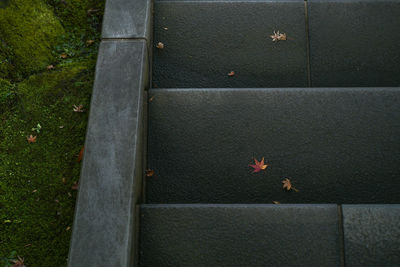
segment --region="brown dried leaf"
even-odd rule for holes
[[[59,57],[64,59],[68,57],[69,56],[65,53],[63,53],[60,55],[61,56]]]
[[[298,190],[292,186],[292,185],[289,179],[287,178],[286,178],[282,181],[283,185],[283,189],[284,189],[288,190],[286,191],[293,190],[297,192],[298,192]]]
[[[73,190],[78,190],[79,186],[80,185],[76,182],[75,181],[71,188]]]
[[[47,68],[47,70],[51,70],[55,68],[53,65],[48,65]]]
[[[156,46],[158,49],[164,49],[165,46],[164,45],[162,42],[158,42]]]
[[[278,201],[273,201],[274,204],[282,204]]]
[[[283,41],[287,40],[286,34],[284,33],[280,33],[279,31],[275,32],[276,31],[272,32],[275,34],[269,36],[271,37],[273,42]]]
[[[81,103],[79,106],[73,105],[74,108],[73,109],[74,112],[84,112],[83,106]]]
[[[31,136],[27,136],[27,139],[28,143],[35,143],[36,142],[36,138],[38,137],[34,136],[30,135]]]
[[[86,43],[89,47],[91,45],[96,41],[92,40],[87,40]]]
[[[234,77],[235,73],[234,71],[230,71],[228,74],[228,76],[232,77],[233,75]]]

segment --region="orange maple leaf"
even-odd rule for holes
[[[288,190],[286,191],[293,190],[297,192],[300,190],[298,190],[294,187],[292,185],[289,179],[287,178],[286,178],[282,181],[283,185],[283,189],[284,189]]]
[[[262,158],[262,160],[260,162],[255,159],[254,158],[255,164],[253,165],[248,165],[251,166],[253,169],[254,167],[253,173],[260,172],[261,170],[265,170],[268,166],[267,164],[264,164],[264,158]]]
[[[36,142],[36,138],[38,137],[30,135],[29,138],[27,135],[27,139],[28,143],[32,143]]]
[[[146,169],[145,173],[147,177],[152,177],[154,174],[154,170],[148,169]]]
[[[84,153],[84,147],[82,147],[79,153],[78,157],[77,162],[80,162],[82,160]]]

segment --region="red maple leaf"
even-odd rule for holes
[[[255,164],[253,165],[248,165],[251,166],[253,169],[254,167],[253,173],[260,172],[261,170],[265,170],[268,166],[267,164],[264,164],[264,158],[262,158],[262,160],[260,162],[255,159],[254,158]]]
[[[80,162],[82,160],[84,153],[84,147],[82,147],[79,153],[78,157],[77,162]]]

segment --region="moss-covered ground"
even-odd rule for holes
[[[11,266],[11,260],[19,256],[23,258],[27,267],[39,267],[66,266],[74,211],[76,192],[74,185],[79,179],[81,164],[78,160],[79,153],[84,144],[85,134],[99,40],[104,1],[84,0],[24,0],[4,1],[0,1],[0,266]],[[84,112],[73,112],[73,106],[83,104]],[[26,138],[30,135],[36,136],[36,142],[29,143]]]

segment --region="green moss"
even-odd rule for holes
[[[77,156],[84,142],[94,72],[95,60],[88,59],[34,75],[14,86],[6,81],[0,80],[2,87],[15,90],[18,97],[15,103],[13,111],[8,110],[0,114],[0,258],[8,256],[12,251],[16,251],[18,255],[24,258],[27,265],[32,267],[55,266],[66,266],[73,217],[76,192],[70,188],[79,179],[81,163],[77,163]],[[82,104],[87,112],[81,113],[73,112],[73,104]],[[29,144],[25,137],[31,134],[37,136],[37,142]],[[31,130],[39,123],[42,127],[39,133]]]
[[[8,1],[0,10],[0,77],[15,80],[19,80],[26,76],[44,68],[51,63],[54,59],[52,52],[57,36],[63,34],[64,30],[59,21],[54,15],[48,5],[41,0],[14,0]]]

